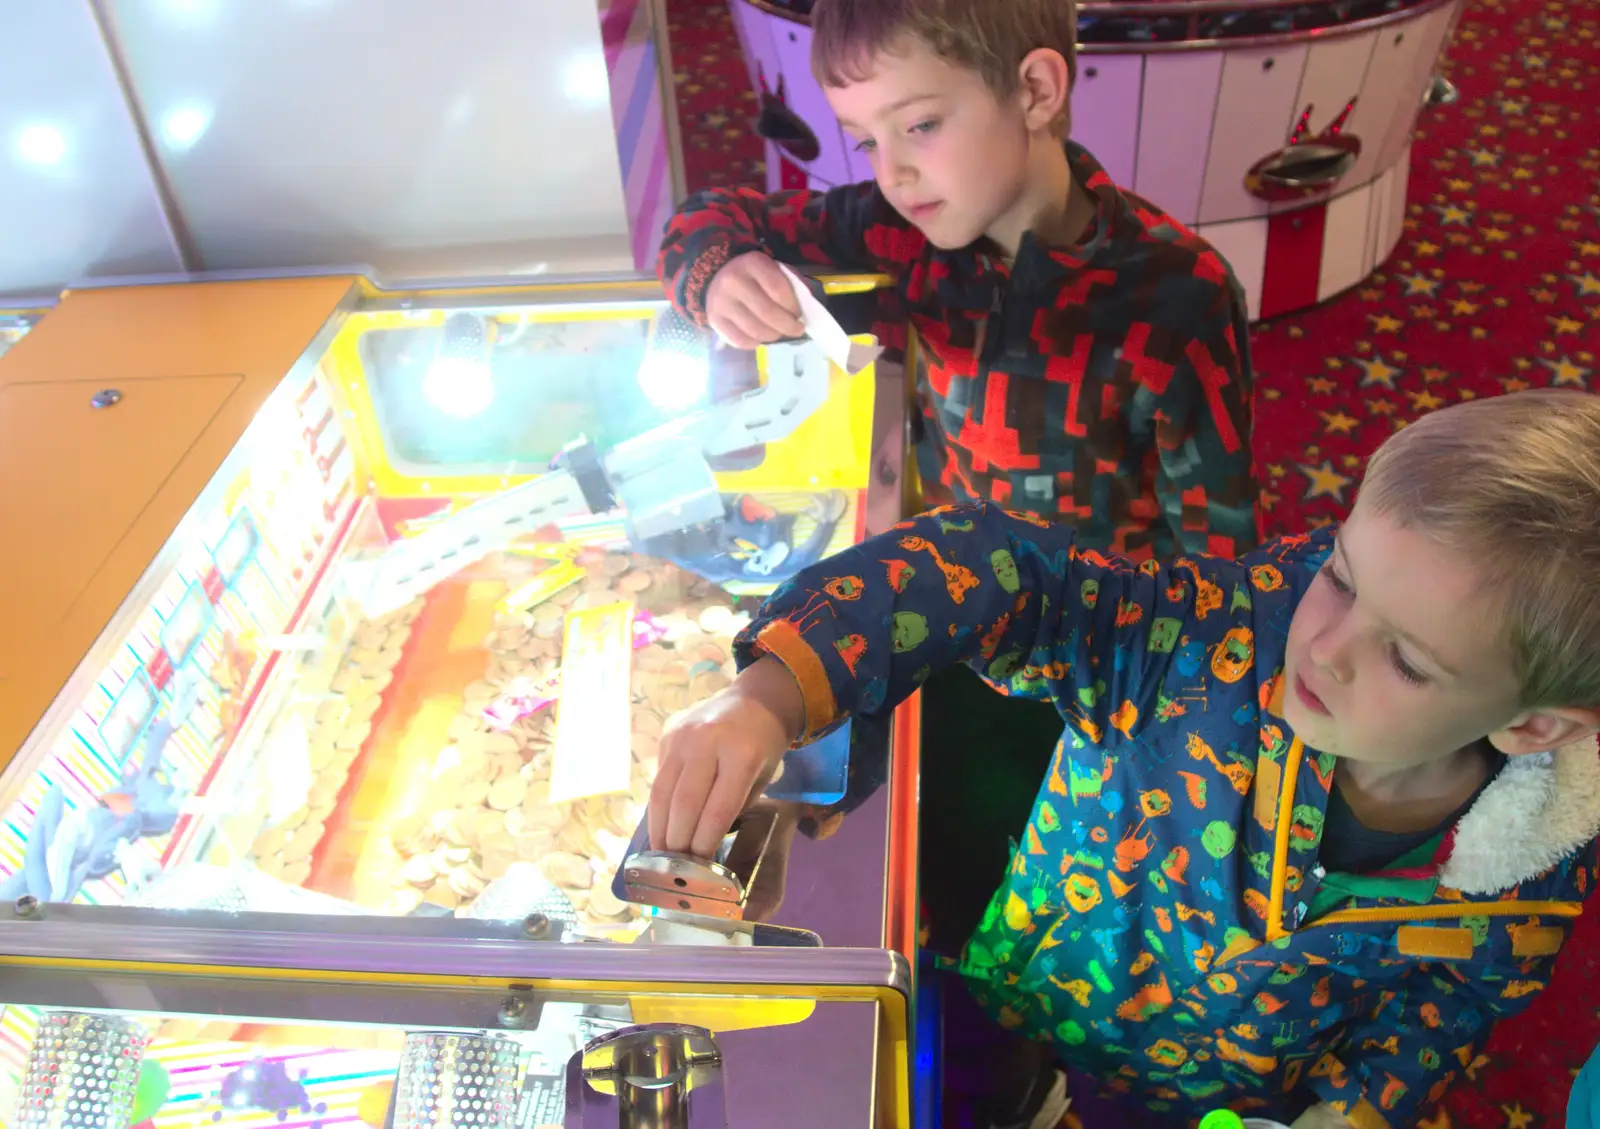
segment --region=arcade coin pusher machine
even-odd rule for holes
[[[780,909],[747,921],[772,823],[753,813],[714,862],[650,854],[637,834],[666,717],[729,683],[733,638],[762,596],[795,570],[897,521],[903,508],[904,389],[856,351],[843,366],[815,339],[781,343],[752,354],[718,349],[671,313],[652,279],[416,292],[385,290],[358,275],[99,286],[68,291],[42,320],[18,313],[0,370],[0,572],[8,618],[0,652],[0,1123],[16,1126],[445,1127],[908,1127],[925,1076],[913,1059],[916,711],[902,706],[881,749],[842,730],[790,756],[771,796],[821,804],[842,796],[847,757],[893,754],[889,785],[821,837],[795,840]],[[834,277],[814,285],[846,303],[882,280]]]
[[[1412,138],[1424,107],[1454,102],[1454,89],[1435,71],[1464,0],[1079,0],[1079,55],[1072,99],[1072,137],[1094,153],[1115,182],[1142,195],[1211,242],[1228,259],[1249,297],[1251,318],[1270,317],[1315,305],[1357,285],[1389,259],[1403,231]],[[766,140],[769,189],[826,188],[873,178],[868,159],[845,137],[810,69],[812,0],[728,0],[761,108],[754,128]]]

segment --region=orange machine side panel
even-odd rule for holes
[[[9,611],[0,648],[0,766],[8,763],[235,445],[269,393],[303,356],[354,290],[355,278],[333,277],[163,285],[71,292],[0,364],[0,481],[0,595]],[[116,389],[123,397],[115,407],[95,409],[90,400],[102,389]]]

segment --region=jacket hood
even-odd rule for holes
[[[1510,758],[1454,829],[1450,853],[1438,874],[1441,884],[1469,895],[1497,894],[1543,874],[1600,835],[1600,742],[1593,735],[1553,751]]]

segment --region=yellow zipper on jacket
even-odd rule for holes
[[[1581,903],[1562,901],[1497,901],[1488,902],[1442,902],[1423,905],[1340,910],[1323,915],[1312,926],[1419,920],[1435,920],[1469,916],[1536,915],[1544,914],[1562,917],[1579,917],[1582,912]],[[1287,880],[1289,844],[1297,778],[1305,754],[1302,740],[1296,736],[1291,743],[1281,783],[1265,941],[1270,943],[1289,936],[1295,931],[1283,928],[1283,913]]]

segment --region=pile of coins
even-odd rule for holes
[[[532,862],[570,897],[584,925],[602,927],[627,923],[636,912],[613,896],[610,884],[643,813],[657,764],[657,745],[667,717],[727,685],[733,676],[732,637],[749,619],[733,609],[729,594],[673,565],[617,553],[586,549],[577,558],[585,577],[529,609],[497,612],[494,627],[484,640],[485,666],[482,678],[467,686],[426,790],[425,806],[407,814],[391,827],[390,840],[401,860],[388,912],[408,913],[424,901],[459,912],[517,861]],[[549,799],[558,703],[499,729],[485,709],[509,689],[544,682],[559,672],[566,612],[629,600],[650,617],[662,637],[634,651],[630,791],[555,804]],[[488,563],[514,587],[539,570],[525,557],[500,553]]]
[[[282,821],[258,833],[249,853],[250,860],[265,874],[295,886],[303,885],[310,875],[312,855],[323,838],[327,819],[331,816],[354,763],[372,731],[372,724],[424,602],[420,598],[382,618],[364,623],[354,633],[351,645],[331,684],[332,697],[318,706],[308,742],[312,780],[305,804]]]

